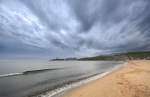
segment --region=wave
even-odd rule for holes
[[[7,74],[4,74],[0,75],[0,79],[2,77],[14,76],[21,75],[24,73],[11,73]]]
[[[30,70],[18,73],[12,73],[4,74],[0,75],[0,79],[2,77],[7,77],[14,76],[23,75],[30,74],[39,73],[43,72],[56,70],[61,69],[63,68],[52,68],[50,69],[42,69],[34,70]]]
[[[62,68],[54,68],[52,69],[42,69],[36,70],[26,71],[22,73],[24,74],[30,74],[43,72],[56,70],[60,69]]]

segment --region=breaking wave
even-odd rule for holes
[[[0,75],[0,78],[3,77],[15,76],[20,75],[31,74],[35,73],[39,73],[43,72],[56,70],[61,69],[63,68],[53,68],[51,69],[42,69],[34,70],[30,70],[18,73],[12,73],[4,74]]]

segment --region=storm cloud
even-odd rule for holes
[[[79,56],[80,57],[85,56],[89,56],[105,54],[110,54],[120,52],[137,51],[141,51],[150,50],[150,1],[148,0],[0,0],[0,52],[1,56],[35,56],[52,57],[50,58],[59,57]]]

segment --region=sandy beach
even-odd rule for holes
[[[64,94],[63,97],[150,97],[150,61],[146,60],[136,60],[134,61],[129,61],[127,65],[124,67],[102,78],[84,85],[80,87],[74,89]]]

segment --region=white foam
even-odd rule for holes
[[[20,75],[24,73],[10,73],[8,74],[4,74],[0,75],[0,77],[6,77],[11,76]]]
[[[33,96],[36,97],[52,97],[60,93],[64,92],[68,90],[79,86],[90,82],[96,80],[105,76],[108,74],[109,74],[113,71],[119,69],[119,68],[124,66],[127,64],[126,63],[118,65],[111,69],[110,69],[106,72],[92,77],[82,80],[78,81],[80,82],[75,82],[71,84],[65,85],[63,87],[55,89],[51,91],[49,91],[43,94],[37,95],[39,96]]]

